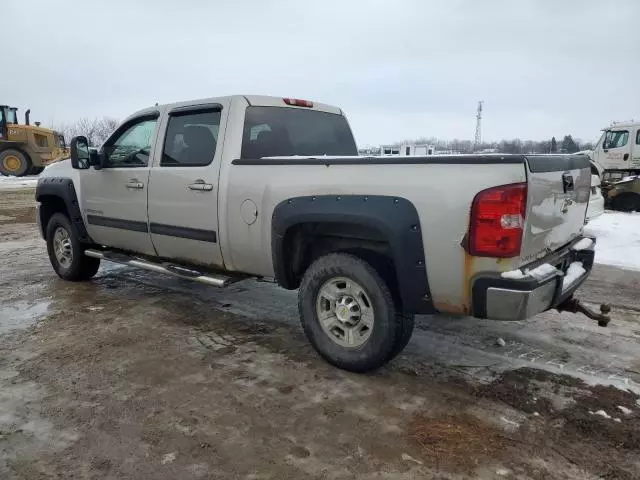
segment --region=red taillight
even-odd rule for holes
[[[297,99],[291,98],[283,98],[283,100],[287,105],[312,108],[313,106],[313,102],[306,100]]]
[[[476,256],[504,258],[518,256],[520,252],[523,231],[526,205],[527,187],[526,182],[495,187],[479,192],[474,198],[471,209],[468,248],[469,254]]]

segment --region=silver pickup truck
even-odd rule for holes
[[[589,197],[591,173],[588,158],[580,156],[471,155],[412,157],[360,157],[346,118],[339,108],[305,100],[259,96],[231,96],[152,106],[127,118],[97,152],[89,148],[83,136],[72,140],[72,159],[47,167],[37,185],[38,219],[54,271],[66,281],[88,280],[96,273],[103,259],[221,287],[249,277],[272,278],[285,289],[299,289],[299,310],[305,333],[318,352],[331,363],[347,370],[361,372],[379,367],[400,353],[412,335],[415,314],[443,313],[501,320],[522,320],[552,308],[584,312],[606,325],[608,317],[588,310],[571,296],[592,269],[595,240],[582,234]]]

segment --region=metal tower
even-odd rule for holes
[[[481,124],[483,105],[483,101],[479,101],[478,104],[476,116],[476,124],[473,150],[475,151],[480,146],[481,142]]]

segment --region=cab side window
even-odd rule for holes
[[[619,148],[623,147],[627,144],[629,136],[629,132],[626,130],[615,131],[609,130],[606,134],[603,145],[603,149],[608,149]]]
[[[636,137],[636,145],[640,145],[640,128],[637,132]]]
[[[145,118],[131,124],[127,127],[118,135],[107,142],[103,149],[105,157],[104,167],[142,167],[148,165],[151,146],[157,120],[156,118]]]
[[[164,167],[204,166],[208,165],[213,161],[216,151],[221,115],[220,108],[210,109],[189,110],[184,112],[171,113],[167,129],[162,157],[160,165]]]

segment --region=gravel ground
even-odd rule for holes
[[[247,281],[220,290],[105,263],[91,283],[65,283],[54,275],[35,227],[32,190],[0,191],[0,395],[0,478],[271,479],[356,479],[475,478],[627,479],[640,478],[640,273],[598,265],[579,295],[593,304],[605,301],[614,304],[613,322],[605,330],[582,316],[547,312],[532,321],[505,323],[438,316],[420,317],[412,342],[396,361],[374,374],[356,375],[337,370],[319,359],[305,340],[297,319],[295,294],[266,283]]]

